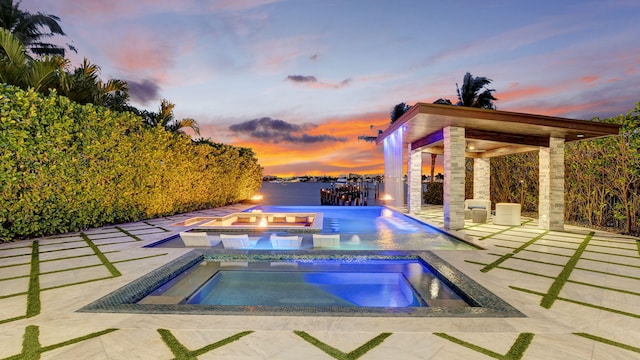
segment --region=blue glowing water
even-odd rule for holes
[[[319,261],[309,262],[290,261],[290,269],[276,271],[276,267],[263,264],[261,269],[233,270],[220,270],[196,292],[188,298],[187,304],[245,306],[299,306],[388,307],[396,308],[428,306],[428,302],[436,300],[463,301],[457,294],[441,282],[417,260],[371,260],[355,263],[341,260]]]
[[[322,234],[340,233],[343,241],[342,249],[367,250],[391,250],[395,249],[412,250],[446,249],[471,250],[475,248],[430,226],[382,206],[268,206],[262,205],[246,210],[251,211],[259,210],[263,212],[320,212],[324,213]]]

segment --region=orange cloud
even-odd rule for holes
[[[286,142],[273,143],[266,141],[241,137],[229,130],[229,125],[201,124],[201,135],[205,138],[211,137],[212,141],[222,142],[240,146],[252,148],[264,169],[264,174],[268,174],[284,176],[303,175],[336,175],[353,172],[358,173],[383,173],[382,147],[370,142],[358,141],[358,135],[375,136],[378,130],[384,130],[389,124],[388,115],[380,113],[359,114],[353,117],[333,118],[319,123],[314,127],[309,127],[305,133],[311,136],[329,135],[336,138],[346,138],[343,142],[298,143]]]
[[[518,84],[511,84],[508,90],[499,92],[495,94],[499,99],[499,101],[504,101],[504,102],[521,100],[524,99],[531,99],[531,98],[549,94],[555,91],[554,89],[550,88],[546,88],[538,86],[527,86],[523,87]]]

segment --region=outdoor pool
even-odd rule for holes
[[[335,316],[407,316],[522,317],[521,313],[431,252],[360,252],[356,254],[340,251],[326,255],[296,255],[289,252],[274,252],[267,254],[233,254],[211,251],[194,250],[79,310],[83,312],[168,313],[185,314]]]
[[[144,299],[142,303],[165,303],[170,299],[177,303],[207,305],[246,306],[300,306],[389,307],[393,308],[437,306],[460,307],[470,306],[458,294],[443,283],[418,259],[300,259],[292,258],[280,261],[229,262],[207,261],[195,266],[168,283],[160,287]]]
[[[345,250],[478,250],[474,246],[426,224],[383,206],[353,206],[349,207],[341,206],[255,206],[244,212],[283,213],[322,213],[322,225],[320,233],[325,234],[340,234],[340,249]],[[266,229],[253,229],[250,235],[257,240],[256,245],[251,249],[260,250],[271,250],[270,235],[274,233],[280,235],[286,234],[291,231],[281,231]],[[184,247],[183,243],[177,235],[149,245],[149,247]],[[308,232],[295,232],[302,237],[301,250],[313,250],[312,234]],[[214,234],[217,232],[205,228],[199,229],[196,224],[192,231],[205,231]]]

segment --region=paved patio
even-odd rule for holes
[[[80,313],[76,310],[182,255],[190,249],[140,248],[185,229],[168,226],[191,216],[224,214],[245,208],[237,205],[164,218],[87,230],[83,232],[0,245],[0,359],[307,359],[555,359],[639,359],[640,353],[640,239],[569,226],[562,232],[540,230],[535,219],[525,219],[525,225],[517,227],[467,223],[459,234],[484,247],[485,251],[434,251],[441,257],[525,314],[527,318],[425,318],[282,316],[241,316]],[[437,226],[443,225],[442,208],[423,208],[418,217]]]

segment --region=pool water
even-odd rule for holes
[[[468,250],[476,250],[473,246],[403,214],[382,206],[256,206],[245,211],[249,212],[254,211],[271,212],[320,212],[324,212],[322,234],[340,233],[345,248],[363,250],[391,250],[395,249],[410,250],[426,249],[430,250],[443,249]]]
[[[340,245],[339,250],[355,251],[384,250],[477,250],[478,248],[466,242],[410,217],[382,206],[257,206],[246,210],[246,212],[256,211],[274,213],[323,213],[323,221],[321,234],[340,234]],[[252,250],[273,250],[270,239],[270,234],[285,235],[290,235],[288,230],[262,229],[247,230],[251,239],[256,240]],[[184,247],[182,240],[176,235],[145,246],[146,247],[164,247],[169,248]],[[292,235],[302,236],[300,250],[317,250],[313,245],[313,237],[311,232],[296,232]],[[206,230],[212,235],[219,234],[223,230]],[[224,245],[218,244],[213,248],[222,249]]]
[[[407,283],[400,274],[358,273],[329,273],[315,272],[311,273],[291,272],[222,271],[216,274],[201,290],[189,299],[188,304],[258,306],[348,306],[395,307],[420,306],[420,302]]]
[[[465,307],[469,306],[458,294],[442,282],[418,259],[357,260],[323,259],[325,260],[256,261],[243,263],[208,261],[193,268],[153,292],[143,302],[153,303],[154,299],[169,298],[184,304],[236,306],[316,307],[320,306],[347,307],[398,308],[438,306],[455,307]]]

